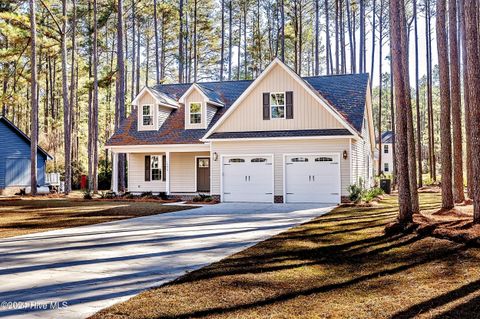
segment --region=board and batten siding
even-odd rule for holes
[[[30,145],[25,139],[21,137],[6,124],[0,120],[0,189],[8,187],[22,187],[30,185]],[[38,151],[37,156],[37,182],[40,186],[45,184],[45,178],[46,156]]]
[[[311,95],[311,93],[306,91],[300,83],[283,69],[281,66],[277,65],[262,79],[250,93],[238,106],[235,110],[215,131],[222,132],[257,131],[303,129],[327,129],[344,128],[344,126]],[[293,119],[279,119],[263,120],[262,100],[264,92],[285,92],[287,91],[293,91]]]
[[[344,150],[349,151],[350,147],[350,138],[343,139],[321,140],[305,139],[307,140],[279,140],[257,141],[246,141],[224,142],[218,141],[212,142],[212,152],[218,153],[219,157],[217,161],[211,161],[212,165],[211,173],[212,189],[212,194],[217,195],[221,195],[221,175],[222,155],[249,155],[274,154],[274,192],[275,196],[284,196],[283,184],[284,178],[284,154],[312,154],[335,153],[340,155],[341,185],[341,196],[348,196],[347,188],[351,183],[350,168],[351,164],[349,159],[344,160],[342,154]]]
[[[129,153],[128,156],[128,188],[129,192],[135,193],[150,192],[166,192],[166,182],[161,180],[157,181],[145,181],[145,155],[156,155],[160,157],[164,155],[164,153],[141,154],[133,153]]]

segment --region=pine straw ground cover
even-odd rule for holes
[[[104,222],[150,215],[177,211],[191,208],[192,207],[165,206],[160,203],[141,202],[105,201],[70,199],[54,199],[45,197],[41,198],[9,199],[0,199],[0,238],[2,238],[32,233],[64,228],[94,224]]]
[[[298,318],[480,318],[480,249],[467,247],[451,241],[429,237],[421,237],[415,233],[388,238],[383,235],[385,225],[393,221],[397,212],[396,197],[390,196],[374,207],[339,207],[331,213],[289,230],[251,248],[204,268],[186,275],[171,283],[145,292],[123,303],[115,305],[96,314],[93,318]],[[421,194],[422,209],[439,209],[440,194]]]

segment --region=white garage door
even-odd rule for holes
[[[285,172],[286,202],[299,202],[306,203],[310,202],[323,203],[340,203],[340,168],[339,155],[296,155],[294,156],[286,156],[285,161]]]
[[[228,202],[273,202],[273,161],[271,156],[257,155],[259,156],[231,156],[223,158],[223,201]]]

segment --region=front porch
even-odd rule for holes
[[[130,148],[126,149],[111,149],[113,156],[112,179],[112,191],[119,194],[118,181],[118,154],[122,153],[126,154],[127,170],[126,168],[127,191],[134,194],[139,194],[147,192],[151,192],[155,194],[164,194],[171,198],[186,199],[190,199],[200,194],[205,194],[210,195],[211,189],[210,170],[211,172],[210,151],[209,146],[201,145],[197,145],[194,147],[184,147],[180,148],[166,147],[145,147],[134,149]]]

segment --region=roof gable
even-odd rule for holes
[[[26,144],[30,145],[31,141],[29,137],[22,131],[4,116],[0,116],[0,123],[4,123],[4,125],[17,135],[23,140],[24,140]],[[38,151],[44,156],[48,159],[53,159],[53,157],[47,153],[44,149],[39,146],[37,146]]]
[[[343,114],[339,112],[317,91],[297,74],[277,58],[275,58],[260,75],[260,76],[255,79],[248,89],[243,92],[221,119],[214,124],[204,137],[204,138],[208,138],[208,136],[215,132],[225,120],[231,116],[235,110],[249,95],[261,81],[263,81],[277,65],[287,72],[287,76],[291,76],[296,81],[310,94],[335,118],[348,130],[353,134],[356,135],[360,134],[361,130],[361,125],[359,130],[353,127],[345,118]]]

